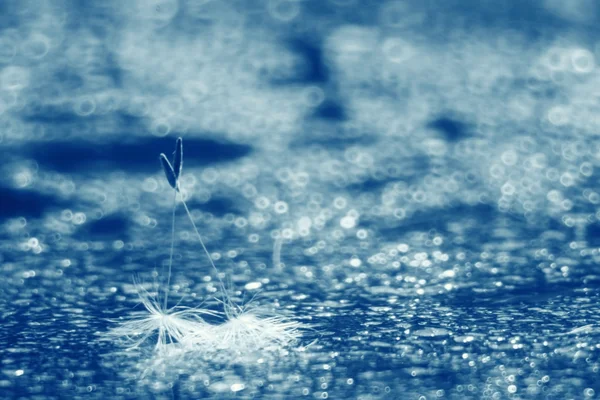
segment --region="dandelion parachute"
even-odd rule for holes
[[[142,315],[137,315],[117,320],[118,325],[108,332],[108,337],[125,339],[129,349],[138,348],[151,337],[156,337],[155,350],[161,352],[170,346],[179,346],[186,351],[221,351],[226,349],[233,350],[238,353],[285,346],[298,340],[304,327],[301,323],[289,320],[279,315],[268,315],[246,305],[236,305],[224,287],[220,274],[207,249],[185,201],[181,195],[180,180],[183,161],[183,139],[178,137],[172,165],[163,152],[159,158],[168,183],[175,191],[172,220],[171,247],[167,280],[163,289],[164,295],[162,303],[159,299],[159,294],[152,295],[141,285],[134,282],[141,303],[145,309]],[[194,308],[178,306],[168,307],[168,299],[173,257],[176,207],[178,197],[183,205],[201,246],[219,282],[220,302],[224,308],[223,312],[209,310],[198,307]],[[205,321],[205,316],[224,317],[224,321],[216,326]]]

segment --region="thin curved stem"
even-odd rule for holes
[[[175,226],[175,215],[177,204],[177,191],[175,191],[173,207],[172,214],[172,223],[171,242],[169,264],[168,269],[167,282],[164,291],[165,291],[164,304],[164,309],[167,310],[167,305],[169,293],[171,273],[172,271],[172,265],[174,253],[174,248]]]
[[[220,275],[219,271],[215,265],[210,254],[207,249],[194,221],[192,217],[188,207],[185,201],[182,196],[181,200],[183,204],[189,219],[193,227],[197,237],[219,281],[220,286],[223,296],[223,302],[226,310],[232,306],[224,285]]]

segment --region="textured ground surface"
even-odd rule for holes
[[[8,0],[0,3],[0,156],[0,391],[6,398],[234,398],[489,399],[516,398],[586,399],[600,396],[600,188],[597,180],[600,163],[600,91],[598,5],[593,0],[479,1],[428,1],[288,0],[154,0],[89,2]],[[176,136],[184,137],[183,195],[227,286],[237,300],[309,326],[296,344],[257,351],[236,350],[154,353],[152,343],[125,353],[121,342],[104,340],[114,321],[141,310],[133,284],[134,276],[151,290],[164,283],[169,253],[173,193],[159,168],[158,153],[171,154]],[[214,275],[182,207],[177,208],[171,303],[219,310]],[[281,255],[281,265],[274,265],[273,253]]]

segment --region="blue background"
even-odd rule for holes
[[[596,171],[600,163],[599,5],[593,0],[470,1],[248,0],[134,0],[130,1],[6,0],[0,2],[0,316],[0,398],[309,398],[412,399],[595,398],[599,392],[600,194]],[[151,344],[133,353],[104,336],[118,320],[139,309],[133,276],[155,288],[164,283],[169,253],[173,193],[161,171],[158,154],[171,156],[177,136],[185,140],[181,191],[235,300],[254,303],[307,326],[297,347],[247,354],[191,354],[167,359],[153,353]],[[181,206],[176,213],[175,260],[171,282],[172,301],[191,306],[203,301],[215,309],[213,274]],[[280,267],[273,262],[274,242],[282,240]]]

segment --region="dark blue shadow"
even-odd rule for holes
[[[298,69],[296,75],[285,79],[271,81],[272,84],[279,85],[302,84],[326,84],[329,80],[329,71],[327,66],[324,61],[322,48],[320,43],[303,38],[293,38],[284,42],[290,50],[298,55],[303,60],[302,67]]]
[[[127,237],[131,224],[131,220],[122,214],[113,214],[94,221],[90,221],[83,225],[82,230],[86,235],[90,237],[106,239],[113,238],[120,238]]]
[[[452,142],[458,141],[467,137],[470,136],[467,125],[464,123],[458,120],[448,116],[443,116],[429,123],[428,127],[433,129],[441,133],[444,138],[449,141]]]
[[[173,136],[165,138],[138,138],[134,140],[125,140],[121,143],[113,142],[103,143],[66,141],[49,143],[35,144],[24,150],[25,155],[34,159],[44,168],[60,172],[69,173],[97,170],[120,170],[132,172],[151,172],[157,169],[159,153],[165,153],[169,158],[174,151],[175,141]],[[216,141],[207,139],[184,139],[184,160],[187,165],[207,165],[236,160],[249,154],[252,150],[249,146]]]
[[[314,110],[313,117],[321,119],[335,121],[343,121],[347,119],[346,113],[342,105],[332,100],[326,100]]]
[[[54,209],[63,208],[67,205],[57,197],[43,194],[23,189],[17,189],[6,187],[0,187],[0,218],[11,218],[15,217],[38,218],[45,214],[47,210]]]

